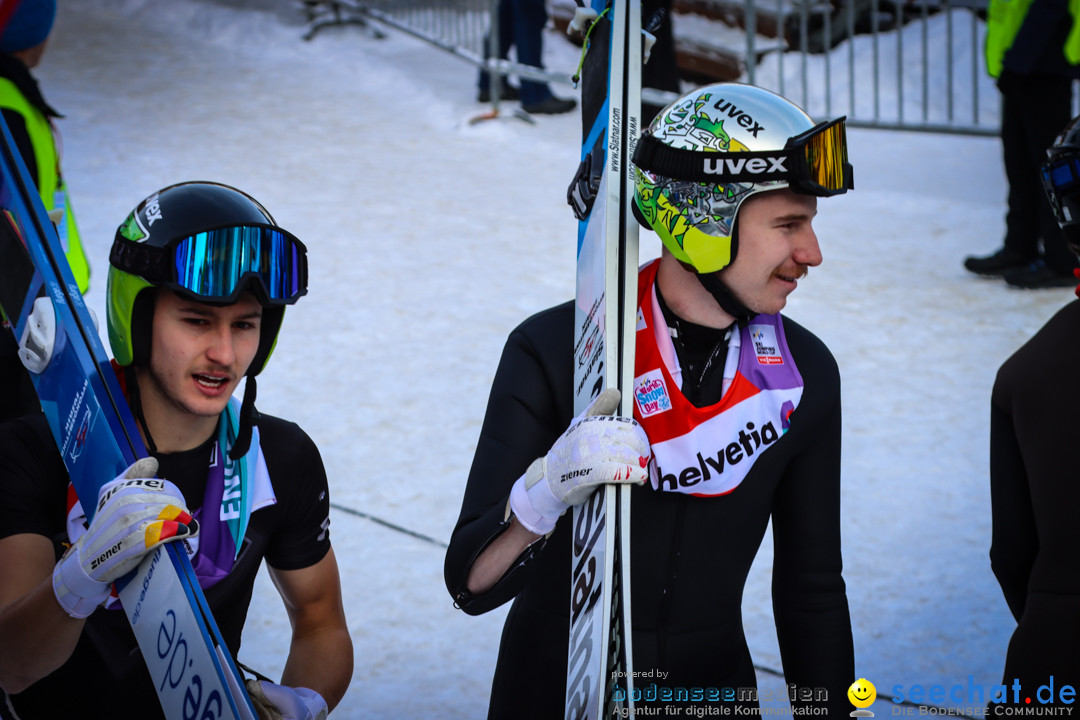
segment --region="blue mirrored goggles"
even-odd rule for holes
[[[278,228],[263,226],[237,226],[209,230],[169,241],[164,247],[155,247],[118,237],[114,242],[110,258],[111,264],[119,270],[141,276],[151,283],[163,285],[192,294],[207,302],[231,303],[237,301],[242,293],[249,290],[256,293],[266,305],[290,305],[307,292],[307,269],[306,248],[297,238]]]
[[[1080,217],[1077,217],[1080,203],[1080,197],[1070,198],[1080,190],[1080,157],[1070,153],[1051,158],[1042,165],[1042,181],[1050,204],[1059,223],[1063,224],[1079,221]]]

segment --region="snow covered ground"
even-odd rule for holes
[[[234,184],[260,198],[311,250],[311,292],[289,312],[270,367],[260,379],[260,408],[299,421],[322,448],[334,502],[446,542],[454,523],[490,385],[504,337],[522,318],[573,295],[575,222],[563,198],[577,161],[577,115],[468,124],[476,112],[474,68],[397,32],[378,42],[354,28],[331,29],[304,43],[302,17],[287,0],[84,0],[62,3],[52,45],[38,71],[47,99],[63,113],[64,168],[95,274],[88,301],[103,318],[107,251],[116,227],[143,196],[174,181],[208,179]],[[794,295],[786,312],[821,335],[837,357],[844,380],[844,532],[846,575],[855,633],[857,671],[887,697],[894,686],[998,683],[1012,622],[989,568],[988,417],[990,388],[997,366],[1072,295],[1071,290],[1020,292],[964,273],[963,256],[995,250],[1003,233],[1005,187],[999,142],[994,139],[853,129],[849,134],[857,191],[821,203],[817,226],[825,259]],[[356,654],[355,679],[335,718],[477,718],[483,715],[504,611],[473,619],[454,609],[442,581],[443,547],[339,510],[331,520]],[[265,577],[256,590],[240,660],[273,676],[287,653],[288,623],[275,592]],[[756,662],[764,668],[780,669],[769,605],[769,545],[765,545],[747,588],[743,612]],[[549,66],[577,56],[551,39]],[[643,259],[659,253],[652,237],[643,239]],[[762,671],[762,687],[782,687],[782,680]],[[899,709],[879,699],[878,716]]]

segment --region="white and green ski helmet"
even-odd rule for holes
[[[246,375],[253,378],[264,368],[275,343],[286,307],[306,293],[307,279],[306,247],[294,236],[278,226],[267,210],[255,199],[234,187],[212,182],[186,182],[169,186],[144,199],[118,228],[111,251],[107,288],[107,323],[110,345],[119,366],[144,365],[149,361],[153,306],[148,289],[164,286],[183,296],[210,304],[227,305],[235,303],[244,292],[251,292],[264,307],[259,347]]]
[[[851,168],[847,161],[844,119],[818,125],[800,108],[780,95],[759,87],[737,83],[718,83],[699,88],[676,100],[659,113],[641,137],[635,152],[635,203],[641,217],[677,259],[694,267],[699,274],[713,273],[731,264],[737,252],[736,221],[741,204],[754,194],[789,187],[796,192],[822,196],[840,193],[851,187]],[[827,151],[806,149],[808,137],[828,144]]]

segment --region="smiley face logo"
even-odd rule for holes
[[[847,695],[851,704],[857,708],[864,709],[868,707],[874,703],[876,699],[876,688],[872,683],[864,678],[860,678],[851,685],[848,690]]]

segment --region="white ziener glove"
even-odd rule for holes
[[[56,599],[71,617],[85,618],[109,597],[111,582],[134,569],[145,555],[161,544],[196,535],[199,526],[187,509],[183,496],[172,482],[154,477],[158,468],[158,460],[148,457],[136,461],[119,477],[102,486],[99,492],[96,512],[85,534],[74,543],[54,569],[53,586]]]
[[[325,720],[329,712],[327,703],[318,693],[308,688],[283,686],[266,681],[258,681],[248,678],[246,685],[260,720]]]
[[[512,487],[509,506],[523,526],[532,532],[545,535],[553,530],[557,521],[569,507],[585,502],[598,486],[613,483],[628,483],[643,484],[648,478],[648,463],[651,453],[648,439],[642,427],[631,418],[612,417],[618,405],[620,396],[618,389],[609,388],[601,393],[583,414],[572,421],[569,427],[552,446],[547,455],[534,461]]]

